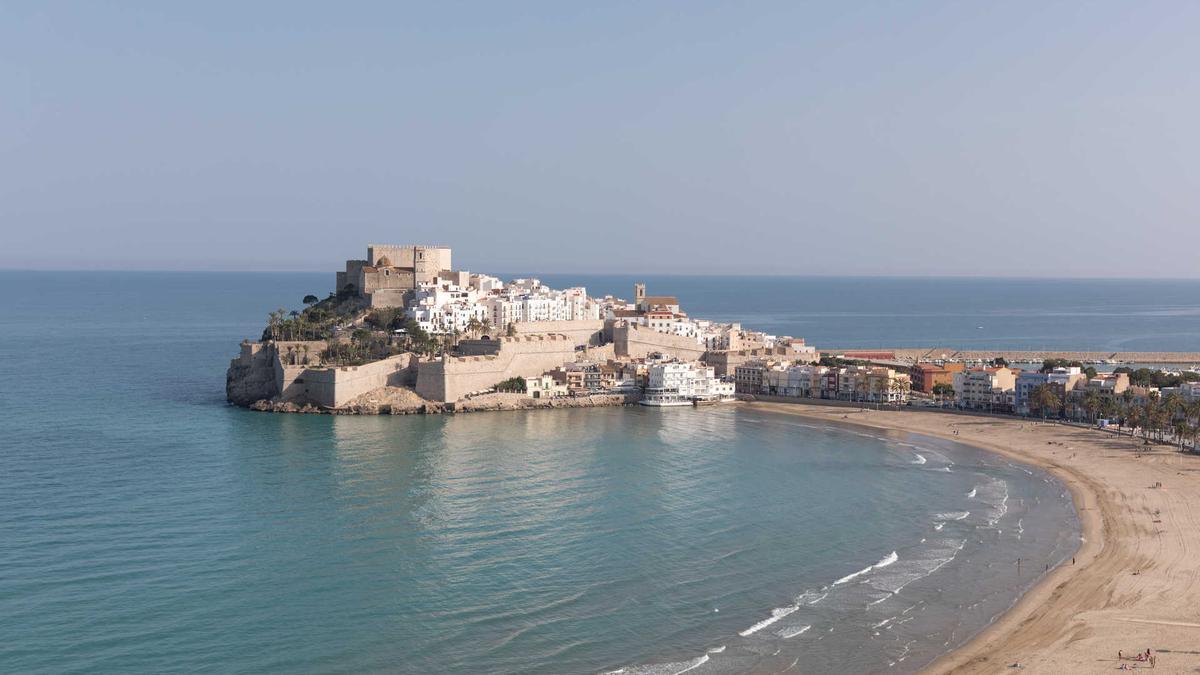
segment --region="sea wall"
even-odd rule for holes
[[[417,367],[416,392],[427,400],[443,402],[456,401],[470,393],[485,390],[508,378],[538,375],[575,359],[575,343],[570,337],[558,335],[527,335],[495,339],[497,348],[494,354],[455,357],[447,356],[434,360],[420,362]]]
[[[303,347],[308,346],[308,357],[312,361],[324,346],[324,342],[298,342],[260,343],[247,341],[242,343],[239,356],[233,359],[227,373],[226,391],[228,400],[234,404],[248,406],[263,400],[282,403],[307,404],[328,407],[338,407],[366,392],[385,386],[410,386],[416,383],[416,358],[410,354],[402,354],[359,366],[323,367],[306,365]]]
[[[846,352],[877,351],[894,353],[897,361],[954,360],[970,360],[989,361],[995,358],[1002,358],[1010,362],[1039,362],[1048,359],[1059,359],[1098,362],[1107,360],[1123,363],[1152,364],[1189,364],[1200,363],[1200,352],[1136,352],[1024,350],[962,350],[946,347],[924,348],[882,348],[867,350],[858,348],[846,349],[824,348],[820,350],[823,354],[835,355]]]
[[[309,403],[330,408],[339,407],[365,393],[387,386],[399,387],[412,385],[416,381],[415,355],[405,353],[359,366],[347,366],[324,368],[313,368],[285,369],[285,377],[292,377],[285,386],[281,400],[298,403]]]
[[[614,349],[616,356],[632,358],[645,358],[648,354],[656,352],[670,354],[682,360],[697,360],[705,353],[705,348],[694,339],[659,332],[644,326],[633,324],[625,324],[612,327]]]

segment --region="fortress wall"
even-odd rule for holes
[[[610,343],[599,346],[589,346],[579,355],[584,359],[594,361],[598,363],[603,363],[616,358],[615,345]]]
[[[363,365],[319,369],[299,368],[298,377],[294,378],[291,391],[295,398],[284,398],[296,402],[308,402],[327,407],[339,407],[362,394],[386,386],[404,386],[412,384],[414,377],[413,368],[416,358],[411,354],[401,354]]]
[[[546,321],[537,321],[517,322],[513,324],[515,335],[552,334],[565,335],[577,345],[599,345],[606,342],[604,335],[605,327],[605,321],[598,320]]]
[[[419,362],[416,392],[426,399],[445,402],[458,400],[469,393],[487,389],[508,378],[538,375],[575,359],[575,344],[569,337],[558,335],[529,335],[498,339],[499,347],[495,354],[457,357],[444,357],[440,360]]]
[[[645,358],[649,353],[658,352],[670,354],[682,360],[695,360],[701,358],[707,350],[694,339],[659,332],[644,326],[636,325],[625,325],[612,327],[613,340],[616,355],[631,358]]]
[[[494,355],[498,353],[503,343],[498,339],[474,339],[470,340],[460,340],[457,346],[458,352],[464,356],[471,356]]]
[[[232,360],[227,372],[226,389],[227,400],[235,404],[246,406],[260,400],[273,398],[279,392],[278,383],[274,366],[277,361],[274,351],[260,342],[243,341],[238,356]]]
[[[385,308],[404,307],[412,296],[412,291],[404,288],[376,288],[370,295],[370,307]]]

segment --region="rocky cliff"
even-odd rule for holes
[[[226,383],[227,400],[234,404],[247,407],[261,400],[271,400],[280,393],[275,367],[274,349],[257,343],[243,342],[239,356],[232,360],[227,372]]]

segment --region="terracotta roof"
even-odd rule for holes
[[[679,304],[678,299],[674,296],[646,296],[643,300],[644,303],[650,304],[677,305]]]

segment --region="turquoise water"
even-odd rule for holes
[[[294,304],[315,282],[309,275],[0,274],[0,372],[5,420],[0,473],[0,672],[317,672],[662,673],[755,672],[910,672],[976,631],[1077,545],[1078,529],[1063,487],[1047,477],[961,446],[907,435],[876,435],[733,406],[696,410],[607,409],[392,418],[271,415],[230,408],[222,402],[224,370],[240,338],[259,332],[266,309]]]

